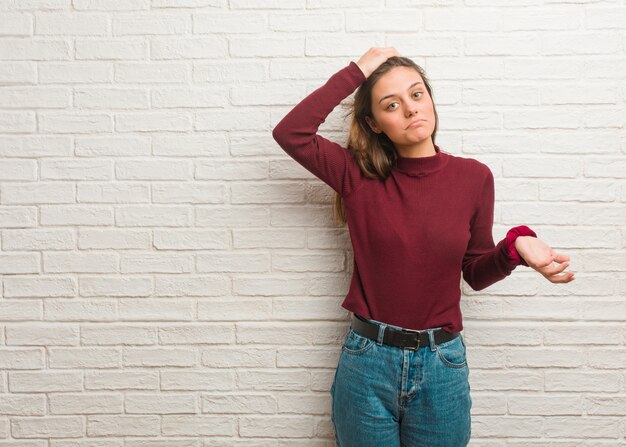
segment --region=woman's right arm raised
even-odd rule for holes
[[[377,66],[392,55],[386,48],[384,60],[379,49],[371,49],[356,63],[351,61],[348,65],[331,76],[326,83],[311,93],[296,105],[277,125],[272,132],[273,137],[286,153],[308,170],[342,195],[346,195],[356,188],[362,179],[361,172],[347,149],[317,134],[319,127],[336,106],[359,87]]]

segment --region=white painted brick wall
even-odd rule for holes
[[[500,240],[511,225],[529,224],[552,247],[571,256],[576,282],[553,286],[531,269],[520,267],[508,278],[478,293],[463,285],[463,310],[474,406],[472,447],[626,446],[626,0],[465,0],[367,0],[0,0],[0,447],[306,447],[334,447],[329,390],[347,326],[347,312],[340,307],[350,281],[352,256],[348,232],[332,224],[332,190],[287,156],[271,138],[271,130],[299,100],[372,46],[393,46],[427,69],[440,115],[439,144],[448,151],[488,163],[496,178],[495,240]],[[322,134],[344,143],[345,126],[336,110],[322,126]]]

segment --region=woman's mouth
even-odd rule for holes
[[[418,126],[418,125],[426,120],[423,119],[419,119],[411,122],[406,128],[407,129],[409,128]]]

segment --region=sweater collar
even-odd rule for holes
[[[395,169],[408,175],[418,177],[422,177],[435,172],[443,168],[447,164],[449,157],[444,151],[442,154],[440,147],[434,144],[436,154],[431,156],[421,157],[402,157],[398,155]]]

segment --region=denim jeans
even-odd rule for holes
[[[466,348],[462,333],[452,340],[436,345],[434,341],[433,331],[438,328],[427,329],[430,343],[416,350],[405,349],[381,343],[382,330],[377,341],[359,334],[351,325],[345,337],[330,393],[332,397],[332,421],[335,431],[337,447],[465,447],[470,440],[471,430],[469,370],[466,357]]]

